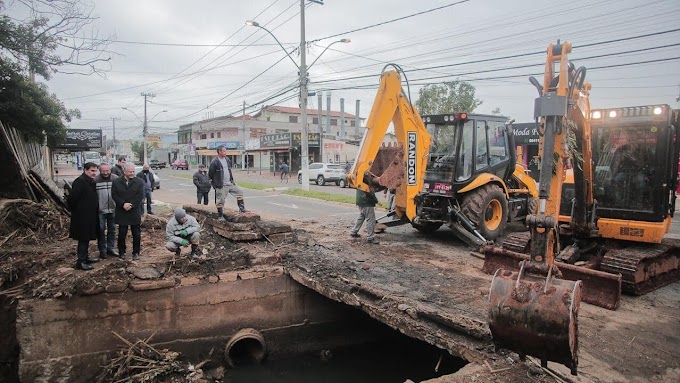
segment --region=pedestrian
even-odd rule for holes
[[[288,165],[285,161],[281,163],[280,168],[281,173],[280,177],[282,183],[285,178],[286,183],[288,182],[289,174],[289,169]]]
[[[193,176],[193,183],[197,189],[197,204],[201,204],[202,200],[204,205],[208,205],[208,198],[209,192],[211,188],[210,178],[208,176],[205,164],[201,164],[198,166],[198,170]]]
[[[388,189],[390,190],[386,190],[387,196],[387,202],[388,212],[394,212],[396,208],[395,203],[396,197],[395,199],[396,193],[396,189]]]
[[[359,238],[360,236],[358,233],[364,222],[366,222],[367,242],[373,244],[379,244],[379,241],[375,237],[375,228],[376,224],[375,209],[375,205],[377,204],[378,200],[373,190],[370,188],[368,192],[357,189],[356,192],[356,204],[358,207],[360,213],[350,234],[351,238]]]
[[[231,161],[226,157],[227,149],[223,146],[219,146],[217,149],[218,156],[213,159],[210,165],[208,175],[211,181],[211,184],[215,190],[215,195],[216,205],[218,212],[219,220],[224,222],[223,208],[227,195],[231,194],[236,198],[238,207],[240,212],[246,212],[242,190],[235,184],[231,168]]]
[[[71,216],[69,232],[69,237],[78,241],[77,248],[77,259],[75,268],[81,270],[91,270],[94,268],[90,264],[100,261],[98,258],[90,258],[88,253],[89,241],[94,240],[98,238],[98,201],[94,178],[95,178],[97,170],[97,166],[94,162],[89,162],[84,165],[83,173],[73,181],[72,187],[67,199],[68,207],[71,212]]]
[[[125,156],[119,156],[117,160],[117,164],[111,169],[112,173],[116,175],[118,177],[123,177],[124,173],[124,167],[126,163],[126,159]]]
[[[140,207],[143,201],[144,195],[144,183],[140,178],[135,176],[133,164],[125,164],[124,169],[124,176],[120,177],[113,181],[112,192],[112,197],[116,205],[115,212],[115,223],[118,224],[118,249],[120,258],[125,260],[126,252],[126,239],[129,227],[131,229],[133,242],[133,247],[132,260],[138,260],[139,258],[141,243],[141,211]]]
[[[143,181],[144,185],[144,198],[146,202],[147,210],[148,214],[154,214],[151,208],[152,200],[152,194],[153,186],[155,178],[154,173],[150,171],[148,163],[143,165],[143,170],[137,173],[137,177]],[[144,203],[142,203],[140,207],[141,209],[141,214],[144,215]]]
[[[191,244],[191,250],[190,257],[196,257],[200,255],[199,251],[200,231],[200,225],[194,217],[187,215],[185,209],[177,208],[174,212],[174,216],[168,222],[166,228],[166,238],[167,240],[166,247],[169,251],[174,252],[178,258],[181,254],[181,247],[185,247]]]
[[[99,169],[99,174],[95,178],[96,189],[98,197],[99,213],[99,233],[98,240],[99,258],[106,259],[107,255],[120,256],[114,248],[115,244],[115,203],[112,197],[112,191],[113,181],[119,177],[112,173],[111,166],[105,162],[100,164]]]

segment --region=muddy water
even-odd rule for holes
[[[451,357],[448,353],[435,347],[394,332],[391,336],[383,340],[361,345],[354,345],[341,348],[281,357],[270,357],[261,365],[240,366],[227,372],[228,382],[277,383],[291,382],[300,383],[371,382],[375,383],[388,382],[401,383],[409,379],[416,382],[456,372],[467,363],[463,360]],[[434,370],[439,362],[438,371]]]

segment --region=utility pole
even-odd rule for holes
[[[300,72],[300,78],[301,116],[302,120],[301,135],[301,168],[302,172],[301,177],[302,185],[302,189],[306,191],[310,191],[309,176],[308,134],[307,115],[307,101],[308,97],[307,80],[306,52],[305,29],[305,0],[300,0],[301,8],[301,32],[300,51],[301,55]]]
[[[244,170],[245,168],[245,143],[246,115],[245,113],[246,103],[244,99],[243,104],[243,109],[242,124],[241,141],[242,145],[241,150],[241,169]]]
[[[148,130],[147,115],[147,106],[148,98],[152,98],[155,97],[155,94],[147,93],[140,93],[144,98],[144,110],[143,133],[143,158],[142,160],[143,164],[147,164],[148,155],[147,150],[147,141],[146,143]]]
[[[323,104],[322,92],[319,91],[317,94],[318,110],[318,123],[319,145],[319,162],[325,162],[323,156],[323,139],[322,116],[322,110]]]
[[[116,141],[115,120],[120,119],[120,118],[111,117],[112,122],[113,136],[113,147],[112,156],[114,160],[114,164],[117,160],[116,153]]]

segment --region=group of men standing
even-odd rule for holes
[[[118,157],[118,163],[112,168],[106,162],[99,165],[92,162],[84,163],[84,171],[73,183],[66,202],[71,212],[70,238],[78,240],[76,269],[85,270],[93,270],[92,264],[110,255],[126,259],[126,238],[129,230],[132,234],[132,260],[139,260],[141,245],[141,225],[145,199],[148,214],[153,214],[151,207],[151,192],[153,188],[154,176],[146,163],[142,171],[135,175],[135,169],[133,164],[126,163],[125,157]],[[234,180],[226,148],[220,145],[217,149],[217,157],[211,162],[208,172],[202,164],[193,178],[197,191],[198,203],[208,204],[208,194],[211,187],[215,189],[216,204],[220,221],[224,221],[223,208],[227,194],[235,196],[240,213],[246,212],[242,189],[237,186]],[[198,256],[199,235],[200,227],[195,219],[181,209],[176,209],[166,228],[166,248],[179,255],[183,246],[191,245],[191,256]],[[99,257],[90,257],[88,252],[89,240],[98,240]],[[118,226],[117,251],[114,247],[116,235],[116,225]]]
[[[109,164],[104,163],[100,165],[90,162],[84,164],[84,171],[73,183],[67,201],[71,214],[70,237],[78,241],[76,268],[82,270],[93,270],[92,264],[110,255],[126,259],[126,239],[128,230],[131,230],[133,239],[132,260],[138,260],[141,248],[141,232],[142,204],[144,197],[144,181],[139,177],[135,175],[134,165],[125,163],[124,159],[119,159],[118,170],[122,169],[122,177],[114,174]],[[90,257],[88,252],[89,240],[98,240],[99,257]],[[114,248],[114,243],[116,236],[116,225],[118,225],[118,252]],[[96,174],[99,166],[99,175]]]

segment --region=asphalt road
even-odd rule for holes
[[[256,190],[243,188],[246,208],[249,210],[283,218],[329,220],[346,219],[350,221],[354,219],[358,213],[356,206],[348,204],[329,202],[314,199],[284,195],[281,191],[301,187],[294,178],[288,184],[280,182],[279,178],[269,174],[234,172],[234,177],[237,184],[241,181],[269,185],[274,188],[267,190]],[[189,177],[194,174],[194,170],[185,171],[181,170],[162,169],[155,171],[161,180],[161,189],[155,190],[152,197],[155,203],[177,204],[196,204],[196,188]],[[310,189],[336,194],[354,195],[355,191],[347,188],[343,189],[334,185],[319,186],[311,184]],[[229,195],[225,205],[230,208],[237,208],[235,199]],[[209,204],[214,205],[214,189],[209,194]]]

